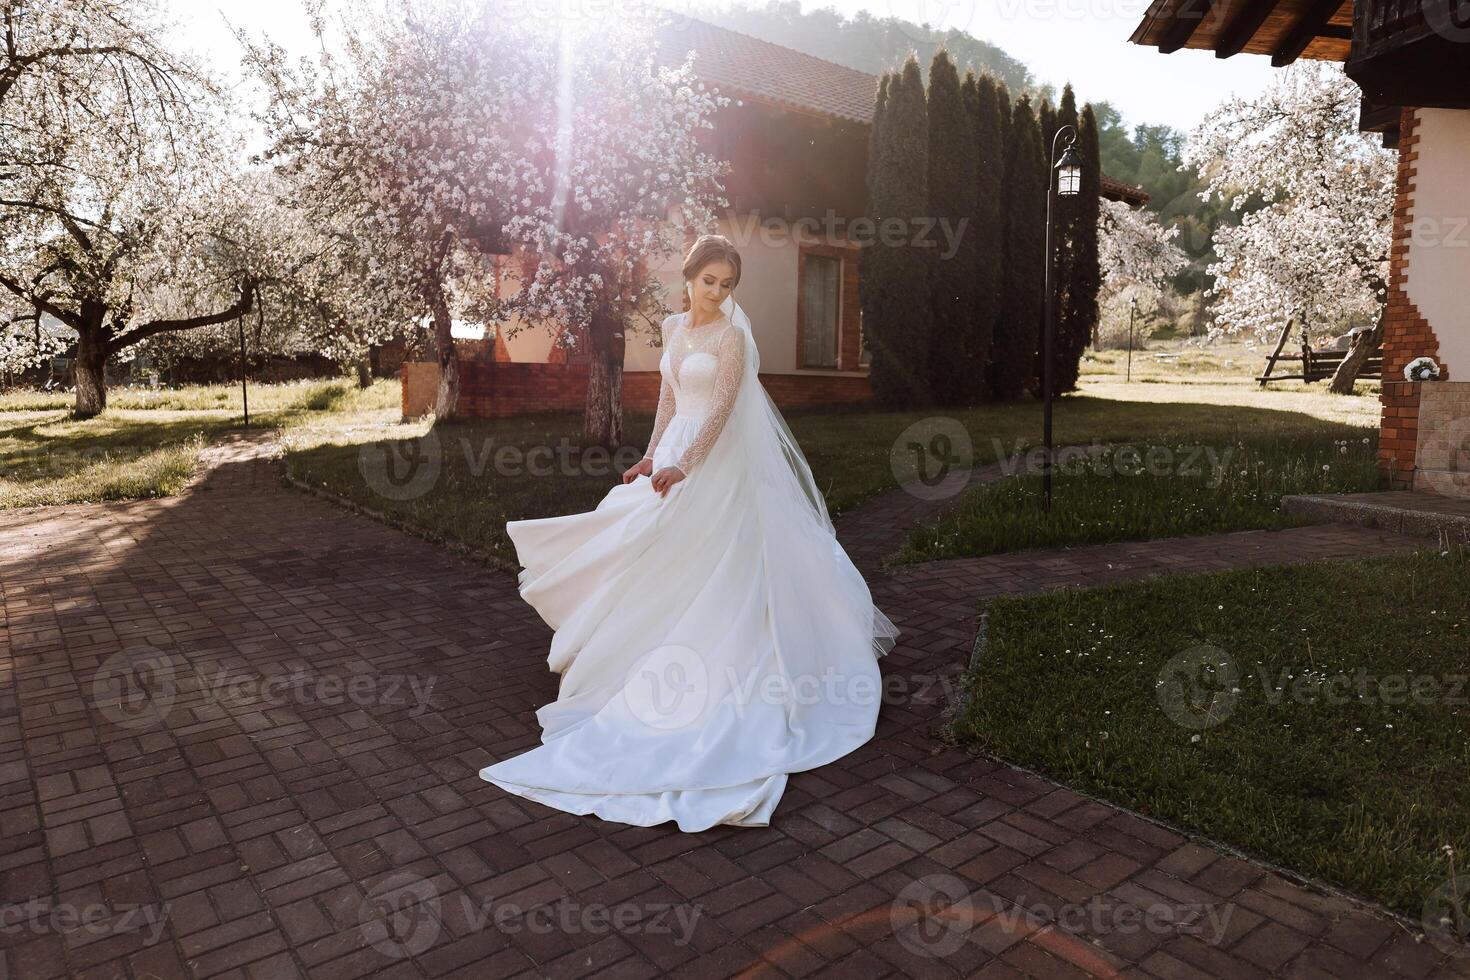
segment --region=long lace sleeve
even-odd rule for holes
[[[686,476],[703,460],[713,446],[732,410],[742,380],[745,364],[744,333],[732,327],[727,329],[718,343],[716,377],[710,407],[693,440],[675,464]]]
[[[644,459],[651,459],[654,455],[657,445],[676,410],[675,397],[671,384],[666,377],[661,377],[661,384],[654,425]],[[671,323],[672,317],[664,319],[661,329],[664,350],[669,350]]]

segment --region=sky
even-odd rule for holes
[[[1274,72],[1265,56],[1243,55],[1220,61],[1209,52],[1184,50],[1168,55],[1126,41],[1145,13],[1149,0],[802,0],[804,8],[833,7],[849,17],[862,9],[877,17],[897,16],[943,30],[954,26],[996,45],[1029,66],[1037,80],[1060,86],[1070,80],[1083,100],[1108,101],[1120,110],[1129,125],[1166,123],[1188,132],[1207,112],[1232,94],[1250,96],[1264,89]],[[226,78],[238,77],[239,47],[225,24],[229,22],[257,37],[266,32],[290,51],[305,53],[313,43],[301,0],[170,0],[172,13],[180,22],[180,39],[207,59]],[[511,7],[529,8],[585,5],[603,12],[637,0],[503,0]],[[661,5],[680,10],[682,0],[661,0]]]
[[[803,6],[832,6],[849,16],[861,10],[930,25],[942,32],[955,27],[996,46],[1028,67],[1037,80],[1060,87],[1070,81],[1083,101],[1110,101],[1129,123],[1165,123],[1188,133],[1208,112],[1234,94],[1247,98],[1267,88],[1274,70],[1269,58],[1250,53],[1219,60],[1212,51],[1181,50],[1169,55],[1127,41],[1146,14],[1151,0],[826,0],[818,4],[803,0]]]
[[[1188,132],[1213,108],[1233,94],[1248,97],[1265,89],[1273,74],[1268,57],[1247,54],[1219,60],[1209,51],[1182,50],[1166,56],[1154,48],[1132,44],[1127,40],[1144,17],[1151,0],[825,0],[819,3],[803,0],[803,7],[830,6],[849,16],[862,9],[877,17],[893,16],[943,29],[957,28],[997,46],[1029,67],[1037,80],[1061,86],[1070,81],[1082,101],[1107,101],[1113,104],[1130,124],[1167,124]]]

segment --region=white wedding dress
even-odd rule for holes
[[[548,665],[562,676],[557,699],[537,710],[543,745],[480,770],[481,777],[511,792],[565,811],[643,827],[673,820],[685,832],[721,825],[767,826],[789,775],[839,759],[873,737],[883,689],[876,659],[892,648],[899,631],[875,605],[865,581],[838,543],[804,458],[756,377],[759,361],[746,316],[730,299],[718,321],[690,328],[685,313],[663,321],[662,386],[650,450],[654,472],[675,465],[688,475],[660,497],[646,475],[613,487],[592,512],[507,523],[520,563],[519,592],[554,630]]]

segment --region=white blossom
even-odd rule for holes
[[[1212,336],[1251,329],[1262,340],[1274,335],[1290,317],[1312,325],[1336,325],[1350,318],[1376,318],[1385,300],[1396,167],[1396,157],[1357,129],[1360,93],[1338,65],[1301,61],[1284,70],[1257,100],[1231,99],[1209,115],[1191,137],[1184,156],[1210,184],[1202,197],[1218,196],[1238,211],[1254,200],[1263,206],[1246,212],[1239,226],[1220,225],[1213,240],[1219,261],[1208,269],[1215,277]]]

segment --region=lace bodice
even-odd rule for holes
[[[681,313],[666,318],[662,326],[664,353],[660,362],[661,388],[654,428],[645,458],[652,458],[666,427],[675,414],[703,418],[695,437],[674,465],[687,475],[709,452],[731,412],[743,375],[745,363],[744,334],[725,317],[693,328],[688,326],[689,313]]]

